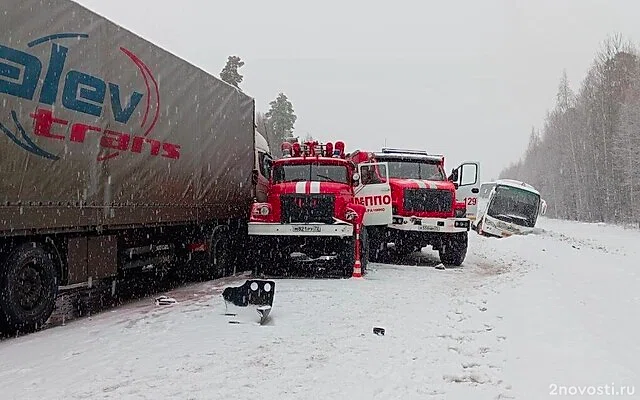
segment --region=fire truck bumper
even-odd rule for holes
[[[429,218],[411,217],[393,216],[393,221],[388,228],[405,231],[425,232],[442,233],[453,233],[466,232],[470,230],[471,221],[467,218]]]
[[[338,237],[349,237],[353,235],[353,225],[346,223],[328,224],[300,223],[284,224],[257,222],[249,222],[248,227],[248,231],[249,235],[264,236],[315,236]]]

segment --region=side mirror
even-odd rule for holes
[[[352,181],[354,186],[357,186],[359,182],[360,178],[360,174],[356,172],[352,176]]]
[[[450,176],[449,175],[448,180],[455,182],[459,181],[458,180],[458,171],[457,169],[453,169]]]
[[[252,172],[252,184],[255,185],[258,183],[259,171],[256,169],[255,168]]]
[[[541,204],[540,215],[544,216],[546,213],[547,205],[545,200],[541,200]]]

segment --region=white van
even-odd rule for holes
[[[523,182],[509,179],[501,179],[494,182],[488,182],[481,185],[478,203],[478,212],[475,229],[481,235],[500,237],[506,237],[516,234],[525,234],[533,231],[539,215],[544,215],[546,211],[546,203],[541,197],[539,192],[532,186]]]

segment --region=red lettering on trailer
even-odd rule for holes
[[[144,143],[148,143],[150,155],[174,159],[180,159],[180,145],[172,143],[164,142],[154,139],[137,136],[132,137],[130,133],[119,132],[109,129],[103,129],[99,127],[87,125],[82,123],[75,123],[71,122],[69,141],[77,143],[84,143],[88,132],[99,134],[99,142],[101,147],[119,151],[129,151],[135,153],[142,153]],[[70,124],[70,121],[54,117],[52,110],[39,109],[34,113],[29,114],[34,120],[34,133],[39,136],[57,140],[64,140],[66,137],[58,132],[53,131],[57,125],[66,126]],[[101,157],[101,160],[113,157],[115,153],[111,153],[110,155]]]

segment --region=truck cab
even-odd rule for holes
[[[386,255],[390,243],[394,243],[395,251],[398,255],[406,255],[429,245],[438,250],[442,264],[460,266],[466,257],[468,234],[470,227],[467,204],[475,206],[477,202],[467,199],[475,196],[478,190],[479,163],[464,163],[452,172],[452,176],[447,177],[444,166],[444,156],[431,154],[422,151],[384,148],[379,152],[357,151],[348,156],[359,166],[364,167],[371,163],[384,163],[387,168],[388,180],[391,190],[390,201],[391,223],[382,225],[365,217],[365,224],[368,230],[371,243],[370,255],[377,259]],[[475,180],[470,181],[467,171],[472,169],[468,166],[475,166]],[[464,169],[465,179],[461,183],[461,176]],[[365,184],[365,174],[361,172]]]
[[[490,190],[487,199],[483,201],[483,207],[479,210],[476,227],[477,232],[482,235],[502,238],[517,234],[526,234],[532,232],[537,221],[538,216],[546,214],[546,203],[541,197],[539,192],[532,186],[524,182],[510,179],[502,179],[491,183]]]
[[[271,163],[266,201],[256,201],[252,206],[248,230],[258,254],[253,259],[263,272],[266,267],[284,272],[279,264],[286,264],[292,256],[302,253],[308,261],[335,261],[344,272],[351,275],[356,261],[362,261],[362,270],[366,269],[366,256],[368,249],[367,236],[360,237],[359,228],[365,215],[365,207],[354,201],[356,187],[362,186],[355,164],[345,157],[343,141],[321,144],[315,141],[303,143],[294,142],[284,142],[281,147],[283,156]],[[361,260],[360,250],[364,256]]]

